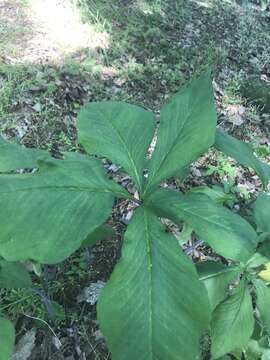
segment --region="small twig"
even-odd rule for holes
[[[196,243],[191,246],[185,249],[186,254],[189,255],[195,250],[197,250],[195,249],[204,243],[204,241],[203,240],[199,240],[195,242]]]
[[[31,316],[27,314],[23,313],[21,313],[25,316],[34,320],[36,320],[40,321],[46,325],[47,325],[47,326],[57,340],[62,347],[62,344],[60,340],[50,325],[44,320],[40,318]]]

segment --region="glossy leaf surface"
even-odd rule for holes
[[[253,310],[251,297],[244,281],[241,281],[239,287],[235,289],[234,293],[221,303],[217,307],[214,312],[211,323],[211,334],[212,346],[211,350],[213,359],[217,359],[222,356],[236,349],[246,346],[253,332],[254,326]]]
[[[121,165],[132,177],[139,189],[142,189],[143,170],[145,167],[147,151],[154,134],[155,126],[154,114],[142,108],[122,102],[109,102],[90,103],[83,107],[80,111],[77,124],[78,132],[78,140],[89,154],[94,154],[106,157],[116,164]]]
[[[148,192],[162,181],[173,176],[178,172],[186,167],[210,147],[215,142],[216,115],[213,97],[213,91],[209,72],[206,72],[199,78],[194,81],[188,86],[173,96],[169,102],[161,108],[160,121],[160,125],[158,130],[156,147],[150,163],[150,168],[146,188]]]
[[[195,268],[190,259],[183,253],[174,237],[166,233],[164,227],[156,216],[145,208],[139,208],[136,212],[127,229],[125,236],[121,259],[114,271],[110,280],[103,290],[98,305],[98,319],[102,332],[105,336],[114,360],[156,360],[160,359],[173,360],[178,359],[193,360],[198,358],[199,352],[199,338],[203,330],[207,327],[209,319],[209,306],[206,292],[203,286],[199,281]]]
[[[86,237],[106,220],[110,214],[114,196],[124,196],[126,191],[112,181],[108,180],[102,166],[98,160],[76,154],[70,154],[66,160],[39,161],[39,171],[33,174],[13,174],[0,176],[0,224],[1,228],[0,239],[0,255],[9,261],[25,260],[29,259],[44,263],[53,263],[63,260],[78,248]]]

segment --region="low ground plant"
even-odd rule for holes
[[[270,329],[269,311],[270,291],[267,284],[270,280],[270,229],[269,225],[270,199],[265,191],[270,177],[270,166],[260,162],[248,145],[218,130],[210,73],[206,72],[175,95],[161,109],[159,125],[151,111],[122,102],[93,102],[83,106],[77,118],[78,141],[86,153],[65,152],[61,159],[52,158],[46,151],[26,148],[0,138],[0,257],[0,288],[26,288],[31,286],[31,277],[22,264],[26,261],[42,264],[53,264],[61,262],[82,246],[92,246],[109,228],[104,225],[110,214],[115,198],[126,198],[134,204],[134,213],[125,232],[121,258],[115,268],[98,301],[98,322],[114,360],[139,359],[194,360],[200,357],[199,339],[206,333],[210,336],[212,360],[231,354],[240,360],[243,356],[247,359],[269,358],[268,340]],[[254,205],[252,224],[227,208],[215,190],[182,192],[170,188],[165,181],[180,173],[212,146],[246,166],[254,169],[261,179],[262,191]],[[194,264],[161,220],[168,219],[181,228],[186,223],[211,249],[218,261],[204,261]],[[0,322],[0,359],[5,360],[10,358],[15,337],[14,327],[3,313]],[[101,160],[105,158],[121,167],[129,174],[136,188],[133,194],[108,176]],[[154,138],[156,144],[153,152],[148,150]]]

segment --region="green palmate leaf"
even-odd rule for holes
[[[270,235],[270,196],[265,193],[261,193],[257,198],[255,203],[254,212],[255,221],[257,226],[257,230],[258,232],[269,233]]]
[[[141,191],[142,183],[143,169],[145,168],[146,156],[147,150],[153,137],[155,126],[154,116],[151,112],[139,107],[121,102],[102,102],[98,103],[91,103],[83,107],[78,116],[78,139],[88,153],[103,156],[108,158],[115,163],[122,166],[132,177],[138,187]]]
[[[184,195],[175,191],[162,189],[150,194],[145,201],[146,205],[152,208],[159,216],[171,219],[177,224],[181,221],[188,223],[200,237],[212,247],[216,252],[225,257],[238,261],[246,262],[253,254],[257,241],[257,235],[251,225],[238,215],[217,204],[205,195],[197,194],[188,194]]]
[[[254,320],[251,296],[244,280],[242,280],[238,288],[234,292],[234,293],[221,303],[217,307],[214,312],[211,323],[211,330],[212,346],[211,350],[213,359],[217,359],[222,356],[236,349],[246,346],[253,332],[254,326]]]
[[[9,172],[13,170],[24,168],[32,168],[37,167],[37,160],[40,158],[49,157],[49,155],[46,151],[34,149],[27,148],[19,145],[13,142],[7,141],[0,136],[0,172]]]
[[[270,179],[270,166],[265,163],[261,162],[254,154],[252,148],[246,143],[236,139],[229,135],[217,130],[216,135],[215,147],[220,151],[231,157],[235,159],[242,165],[254,169],[260,178],[264,187],[266,187]]]
[[[15,340],[15,332],[14,328],[12,324],[9,320],[0,317],[0,360],[10,360],[12,353]]]
[[[146,187],[147,191],[157,185],[163,180],[173,176],[182,169],[187,166],[204,152],[214,143],[216,123],[216,115],[214,103],[212,86],[210,78],[210,74],[207,72],[198,79],[194,81],[187,87],[172,97],[170,101],[161,109],[160,122],[157,144],[152,158],[150,164],[149,174]]]
[[[20,264],[12,262],[8,262],[4,260],[0,260],[0,288],[10,288],[8,289],[17,288],[27,288],[31,286],[32,285],[31,278],[29,274],[25,268]]]
[[[102,224],[101,226],[97,228],[90,234],[88,236],[82,243],[82,246],[87,247],[92,246],[97,242],[105,239],[109,237],[112,237],[115,233],[114,229],[110,226],[106,224]]]
[[[270,288],[266,285],[264,281],[257,279],[252,281],[255,287],[256,291],[256,297],[257,299],[256,304],[259,311],[262,322],[265,329],[268,334],[270,335]]]
[[[194,265],[180,249],[175,238],[167,233],[158,218],[148,210],[140,207],[132,219],[125,235],[122,257],[115,269],[109,282],[102,291],[98,306],[98,319],[102,332],[106,338],[114,360],[151,360],[165,359],[170,360],[180,359],[191,360],[198,359],[199,351],[199,338],[203,330],[207,327],[209,320],[209,306],[205,289],[199,281]]]
[[[196,265],[200,280],[201,280],[207,289],[208,295],[212,310],[222,301],[225,299],[228,294],[229,286],[236,278],[240,274],[241,270],[239,267],[233,266],[226,266],[222,264],[212,261],[205,261]]]
[[[98,160],[76,154],[71,154],[64,160],[53,159],[46,161],[39,161],[39,171],[34,174],[13,174],[0,176],[0,225],[1,229],[0,236],[0,256],[9,261],[13,261],[29,259],[44,263],[53,263],[63,260],[79,247],[84,239],[107,219],[110,214],[114,196],[125,196],[125,190],[112,181],[108,180],[102,166]]]

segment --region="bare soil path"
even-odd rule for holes
[[[64,0],[28,0],[26,3],[21,0],[0,0],[0,59],[6,63],[14,64],[28,62],[36,63],[61,61],[68,55],[79,53],[83,49],[87,49],[90,51],[97,47],[106,47],[108,40],[105,34],[97,33],[92,25],[83,22],[77,9],[73,6],[71,2]]]

